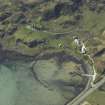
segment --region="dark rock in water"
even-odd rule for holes
[[[25,43],[28,47],[32,48],[37,46],[40,45],[46,44],[48,42],[45,40],[35,40],[28,42],[24,42],[24,45]]]

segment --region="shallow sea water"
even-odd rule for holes
[[[57,78],[56,80],[57,74],[61,73],[59,72],[63,73],[63,70],[60,69],[54,61],[55,60],[41,60],[43,61],[38,61],[36,65],[34,67],[35,72],[38,77],[39,81],[35,79],[32,73],[28,62],[23,64],[19,63],[9,64],[8,65],[4,64],[0,64],[0,105],[64,105],[68,99],[72,98],[75,96],[68,86],[61,85],[57,85],[55,82],[55,81],[60,82],[58,81],[62,81],[62,78]],[[60,88],[61,87],[63,88]]]

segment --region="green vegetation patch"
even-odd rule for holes
[[[98,90],[96,91],[92,94],[86,98],[87,101],[93,105],[105,105],[105,92],[104,91],[100,91]]]
[[[27,27],[22,27],[14,34],[16,35],[14,35],[16,39],[21,39],[21,40],[29,42],[29,41],[36,40],[41,40],[46,38],[51,34],[47,33],[38,31],[33,31],[30,29],[25,28]]]

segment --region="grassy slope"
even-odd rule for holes
[[[86,98],[87,101],[93,105],[105,105],[105,92],[97,90],[98,91],[96,91],[92,94]]]
[[[33,32],[25,27],[28,25],[23,25],[20,27],[19,25],[19,29],[14,33],[14,35],[6,37],[3,39],[1,39],[1,41],[7,49],[8,48],[15,48],[16,39],[21,39],[28,42],[31,40],[38,40],[47,39],[49,43],[45,46],[44,45],[43,49],[52,47],[52,48],[56,48],[63,49],[58,47],[59,43],[61,43],[63,47],[65,45],[71,49],[73,49],[72,42],[72,38],[71,36],[75,35],[80,37],[83,40],[85,40],[85,44],[87,45],[89,53],[92,54],[101,49],[104,48],[105,44],[105,35],[102,36],[103,32],[105,29],[104,18],[105,20],[105,11],[103,10],[99,13],[95,11],[91,11],[86,4],[82,6],[81,7],[80,9],[81,13],[77,11],[73,13],[64,15],[62,14],[57,18],[52,19],[48,21],[43,21],[41,16],[40,14],[36,16],[36,12],[38,12],[38,11],[43,13],[55,7],[56,2],[47,2],[49,3],[44,3],[39,6],[32,9],[31,12],[26,12],[27,17],[33,21],[29,23],[31,24],[35,24],[40,27],[41,26],[53,32],[70,32],[70,34],[62,38],[55,39],[51,39],[50,36],[53,36],[53,34],[41,32]],[[78,16],[78,14],[82,16],[80,20],[75,22],[77,23],[74,25],[69,24],[66,28],[64,26],[65,22],[67,23],[71,21],[75,21],[75,16]],[[18,48],[20,51],[24,49],[29,49],[29,52],[35,53],[34,49],[38,49],[37,48],[29,48],[27,46],[23,45],[19,46],[18,47]],[[16,9],[16,6],[11,6],[14,10],[18,11],[20,9]],[[8,4],[9,2],[9,0],[5,0],[6,2],[3,1],[3,2]],[[42,47],[40,48],[42,49]],[[11,20],[10,21],[11,23]],[[12,40],[14,41],[11,41]]]
[[[19,28],[13,36],[9,36],[3,39],[0,39],[0,40],[6,48],[10,50],[14,50],[27,54],[31,54],[31,55],[42,52],[43,50],[47,49],[47,51],[52,52],[66,50],[62,47],[59,48],[58,44],[61,43],[63,46],[66,45],[72,50],[67,52],[69,53],[76,54],[79,56],[78,52],[75,51],[73,43],[72,38],[71,36],[75,35],[80,37],[81,39],[86,41],[85,44],[87,45],[89,53],[92,54],[101,49],[105,47],[105,34],[103,34],[103,33],[105,29],[105,12],[104,10],[99,13],[95,12],[89,10],[85,4],[82,8],[81,6],[82,16],[84,16],[80,19],[79,24],[73,25],[71,25],[66,28],[63,27],[64,23],[67,21],[72,20],[70,21],[74,20],[74,15],[76,15],[76,13],[69,15],[61,15],[59,18],[53,19],[49,21],[37,21],[40,16],[35,18],[35,16],[33,16],[32,20],[40,26],[41,24],[46,28],[51,31],[58,32],[68,32],[68,31],[73,32],[63,38],[57,39],[50,39],[50,36],[52,36],[52,34],[46,34],[42,32],[32,32],[31,30],[27,29],[26,30],[26,26],[23,26]],[[16,39],[21,39],[25,41],[35,40],[39,40],[44,39],[44,38],[48,40],[48,44],[47,45],[42,47],[30,48],[23,44],[20,45],[15,47]],[[96,92],[95,92],[86,99],[87,100],[94,105],[98,105],[97,104],[101,105],[105,105],[105,99],[104,101],[105,93],[97,90]],[[42,11],[44,12],[47,10],[53,8],[53,6],[56,4],[52,2],[50,2],[46,5],[42,5],[39,7],[41,12]],[[105,56],[101,58],[96,58],[96,60],[100,61],[104,61],[105,57]],[[35,13],[35,11],[33,11],[33,14],[29,13],[28,15],[34,15]],[[5,0],[5,3],[9,3],[9,0]],[[53,47],[52,49],[48,49],[51,47]],[[1,1],[3,0],[0,0]],[[3,1],[4,3],[4,0]]]

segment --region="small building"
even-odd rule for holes
[[[74,39],[74,43],[78,46],[80,46],[80,39],[77,37],[72,38]]]
[[[75,45],[76,45],[76,47],[80,48],[80,52],[83,54],[87,53],[86,52],[86,47],[84,43],[85,42],[83,42],[76,36],[77,37],[73,37]]]
[[[82,43],[81,52],[83,54],[87,53],[86,52],[86,48],[84,44],[85,43]]]

